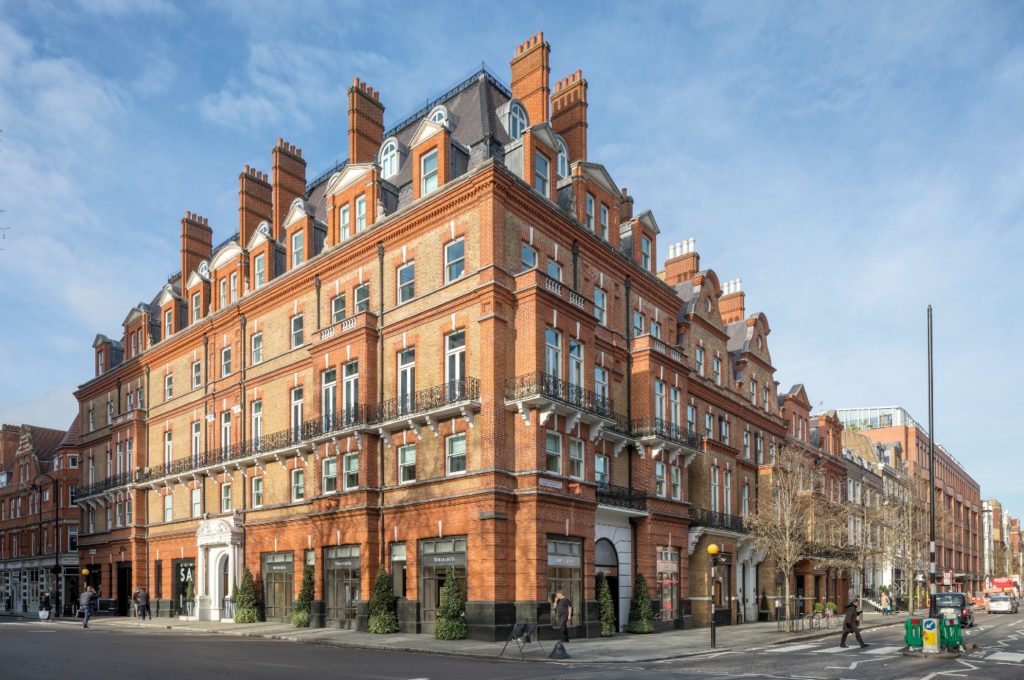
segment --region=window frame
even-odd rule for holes
[[[304,316],[301,312],[292,316],[289,321],[290,335],[290,349],[297,349],[303,346],[304,342]],[[296,322],[298,322],[298,328],[296,328]]]
[[[331,313],[332,325],[343,321],[346,317],[346,312],[347,302],[346,293],[342,292],[331,299]],[[338,304],[340,300],[340,305]]]
[[[446,459],[445,468],[447,476],[451,476],[464,475],[467,470],[468,457],[467,452],[467,434],[464,432],[459,432],[448,436],[445,440],[445,449]],[[462,450],[461,454],[453,454],[453,444],[461,440],[462,444]],[[460,469],[453,469],[452,461],[461,458],[462,463]]]
[[[263,476],[253,476],[251,483],[251,500],[253,508],[261,508],[264,503],[264,487]]]
[[[367,226],[366,203],[366,197],[364,193],[355,198],[355,233],[358,234],[366,230]]]
[[[562,475],[562,437],[561,433],[548,430],[545,434],[545,462],[544,471],[550,474]],[[553,451],[550,447],[551,442],[557,442],[557,452]],[[553,469],[553,463],[557,469]]]
[[[398,482],[400,485],[416,483],[416,444],[407,444],[402,446],[398,447],[396,454],[396,460],[398,464]],[[411,463],[406,455],[411,452]],[[409,470],[411,470],[411,476],[407,476]]]
[[[201,361],[194,361],[192,364],[192,390],[197,389],[202,386],[202,372]]]
[[[231,347],[228,346],[221,349],[221,374],[222,378],[228,378],[232,373],[231,358]]]
[[[305,500],[305,483],[304,476],[305,468],[293,468],[290,472],[290,487],[289,485],[291,503],[300,502]]]
[[[291,264],[293,268],[297,267],[305,262],[305,235],[304,230],[300,229],[293,233],[290,241],[291,249]]]
[[[420,196],[423,197],[435,192],[440,186],[440,178],[439,176],[440,164],[438,148],[434,148],[422,154],[419,156],[420,180]],[[428,170],[428,162],[432,162],[433,167],[432,170]]]
[[[325,456],[321,462],[321,486],[322,494],[334,494],[338,492],[338,462],[336,457],[332,456]],[[333,471],[328,471],[328,467],[333,467]]]
[[[415,260],[404,263],[396,269],[396,290],[397,304],[403,304],[412,300],[415,296]],[[403,282],[403,275],[407,272],[411,272],[409,279]]]
[[[251,357],[251,365],[257,365],[263,362],[263,354],[262,331],[257,331],[251,335],[250,341]]]
[[[532,184],[534,189],[539,193],[546,198],[550,198],[550,175],[551,161],[546,155],[536,149],[534,153],[533,180]]]
[[[444,246],[445,283],[447,284],[460,279],[465,275],[466,268],[465,263],[466,258],[465,237],[460,237],[447,242]],[[460,256],[454,259],[451,258],[451,249],[457,245],[461,247],[462,251]],[[453,267],[458,267],[459,270],[453,277],[452,272]]]

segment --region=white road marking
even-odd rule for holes
[[[826,667],[826,669],[849,670],[853,670],[857,668],[859,664],[868,663],[874,661],[879,661],[882,659],[865,659],[867,660],[862,660],[851,662],[849,666],[845,667]]]
[[[1011,661],[1020,663],[1020,662],[1024,661],[1024,653],[1005,652],[1001,651],[993,654],[985,660],[1004,661]]]
[[[866,650],[863,654],[870,655],[879,655],[895,653],[903,648],[900,646],[885,646]]]
[[[845,648],[838,645],[832,646],[817,650],[815,653],[822,653],[827,654],[842,653],[851,651],[849,647]]]
[[[780,647],[774,647],[770,649],[766,649],[764,653],[783,653],[811,649],[817,647],[817,644],[797,644],[795,645],[791,645]]]

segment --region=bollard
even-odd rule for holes
[[[905,631],[904,642],[908,648],[920,648],[923,646],[922,627],[923,620],[918,617],[910,617],[905,620]]]

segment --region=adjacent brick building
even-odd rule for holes
[[[6,612],[38,612],[44,593],[51,592],[51,603],[58,614],[63,610],[62,604],[73,602],[77,594],[79,512],[74,502],[80,479],[79,459],[75,446],[77,419],[68,432],[28,425],[3,425],[0,431],[0,604]]]
[[[982,504],[979,485],[946,449],[936,443],[935,451],[936,562],[940,588],[949,588],[974,594],[984,587],[982,525]],[[854,426],[873,441],[880,443],[898,443],[902,449],[910,476],[927,490],[929,475],[929,439],[926,429],[917,423],[905,409],[898,407],[838,408],[839,419],[847,426]]]

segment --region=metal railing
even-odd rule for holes
[[[651,436],[679,443],[695,449],[699,450],[703,441],[703,437],[692,430],[659,417],[633,419],[631,431],[633,436],[641,438]]]
[[[207,450],[198,454],[112,476],[79,489],[76,500],[99,494],[118,487],[147,482],[169,476],[184,474],[208,467],[307,444],[318,438],[351,429],[367,427],[390,420],[422,414],[441,407],[479,399],[480,381],[475,378],[462,378],[416,392],[410,399],[391,399],[382,404],[362,405],[342,409],[329,414],[308,419],[293,427],[228,445]]]
[[[384,401],[380,405],[376,420],[379,423],[417,415],[461,402],[480,399],[480,381],[474,378],[462,378],[447,382]]]
[[[708,510],[703,508],[690,508],[690,527],[704,527],[724,530],[747,534],[748,530],[745,525],[742,517],[720,512]]]
[[[599,394],[544,372],[536,372],[515,377],[506,381],[505,398],[509,401],[517,401],[534,396],[541,396],[558,401],[606,419],[615,418],[613,399]]]
[[[644,492],[603,482],[597,482],[596,493],[598,503],[640,511],[647,511],[647,497]]]

